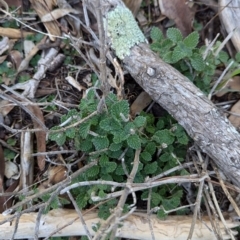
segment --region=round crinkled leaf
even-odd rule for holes
[[[229,55],[224,51],[220,51],[218,57],[221,62],[226,63],[228,61],[229,57]]]
[[[156,132],[155,133],[153,136],[153,138],[157,143],[170,145],[171,144],[174,142],[174,137],[170,131],[166,129],[162,130],[159,130]]]
[[[133,122],[129,122],[125,125],[124,130],[126,133],[130,133],[134,132],[136,128]]]
[[[163,60],[167,63],[173,63],[172,56],[172,52],[170,51],[166,53],[162,56]]]
[[[121,175],[125,175],[125,173],[121,164],[119,164],[116,169],[115,174],[121,176]]]
[[[180,144],[187,145],[189,141],[189,139],[187,135],[185,134],[183,134],[183,135],[177,138],[177,139]]]
[[[110,132],[115,130],[119,130],[120,127],[121,129],[121,124],[113,119],[114,118],[107,117],[109,118],[106,118],[101,121],[100,122],[99,126],[104,130],[108,132],[110,131]]]
[[[116,120],[122,122],[126,121],[127,118],[128,120],[129,110],[129,106],[128,101],[124,100],[122,101],[120,101],[113,104],[110,108],[110,112],[112,117]],[[123,116],[120,115],[122,114]]]
[[[176,46],[173,51],[172,56],[172,62],[175,63],[187,56],[187,52],[183,50],[183,49],[178,46]]]
[[[94,137],[92,140],[93,143],[96,149],[97,150],[101,150],[108,147],[109,145],[109,141],[107,137],[103,136],[96,136],[98,137]]]
[[[80,142],[78,142],[77,146],[78,144],[77,149],[78,149],[84,152],[88,152],[91,148],[92,150],[93,145],[91,140],[88,139]],[[76,145],[76,141],[75,139],[75,143]]]
[[[103,156],[102,154],[99,160],[100,167],[101,166],[102,166],[106,165],[109,161],[109,159],[107,155],[103,154]]]
[[[90,123],[88,120],[87,122],[83,122],[83,123],[79,125],[79,131],[78,129],[79,134],[82,138],[86,138],[90,129],[91,124]]]
[[[159,158],[161,162],[168,162],[173,160],[173,158],[171,154],[169,153],[164,153],[159,157],[161,158]]]
[[[73,138],[75,137],[76,129],[74,128],[70,128],[66,130],[66,136],[72,139]]]
[[[191,33],[183,40],[183,41],[186,46],[191,49],[195,48],[197,46],[199,38],[199,34],[195,31]]]
[[[163,35],[162,31],[158,28],[156,27],[154,27],[151,29],[150,36],[152,40],[157,42],[158,40],[158,42],[162,40],[163,36]]]
[[[135,126],[139,128],[144,126],[146,123],[146,118],[142,116],[139,116],[135,118],[133,122]]]
[[[181,199],[177,197],[173,197],[170,199],[163,199],[162,204],[165,210],[171,210],[176,208],[180,205],[180,201]]]
[[[99,163],[101,167],[101,174],[111,173],[112,172],[117,168],[117,164],[114,162],[110,162],[108,156],[106,155],[102,155],[99,160]]]
[[[114,132],[113,142],[117,144],[120,143],[125,140],[130,136],[130,134],[125,132],[126,131],[121,131],[117,132]]]
[[[144,150],[145,151],[152,155],[155,153],[156,149],[156,144],[154,142],[151,142],[147,143],[147,144]]]
[[[96,165],[92,167],[86,171],[86,175],[89,177],[94,177],[98,175],[99,171],[99,166]]]
[[[101,199],[102,198],[106,197],[106,194],[103,190],[99,190],[98,195]]]
[[[109,173],[110,173],[114,172],[117,167],[117,164],[114,162],[109,162],[106,167],[106,172]]]
[[[159,42],[155,42],[150,45],[151,50],[153,50],[155,52],[160,52],[162,47],[160,43]]]
[[[184,128],[180,125],[178,124],[174,124],[172,132],[174,136],[178,137],[183,135],[185,132]]]
[[[147,132],[152,134],[155,133],[156,129],[156,127],[152,125],[148,125],[147,124],[146,129]]]
[[[169,51],[171,47],[172,47],[176,44],[174,43],[169,39],[164,39],[161,44],[161,53],[165,53]]]
[[[194,53],[190,59],[192,67],[196,70],[199,71],[203,71],[205,67],[205,64],[203,59],[201,55],[200,54]]]
[[[163,119],[159,119],[156,125],[158,130],[160,130],[164,128],[165,124],[164,120]]]
[[[104,174],[101,173],[101,178],[102,180],[111,181],[113,180],[112,176],[109,174],[108,173]],[[109,185],[105,185],[107,188],[107,190],[110,186]]]
[[[152,157],[150,153],[146,151],[145,151],[141,153],[140,156],[143,160],[147,161],[151,161],[152,159]]]
[[[87,205],[89,198],[87,194],[84,195],[80,194],[76,197],[76,201],[79,208],[81,209],[85,208],[86,204]]]
[[[139,137],[137,136],[139,135],[134,134],[132,135],[131,135],[127,138],[127,142],[128,146],[134,149],[140,149],[141,145],[141,141]]]
[[[111,151],[115,151],[113,152],[120,150],[122,146],[122,143],[117,143],[119,144],[113,143],[111,143],[109,147],[110,152]]]
[[[176,28],[169,28],[167,31],[167,36],[172,42],[176,43],[180,41],[182,41],[183,38],[180,30]]]
[[[144,173],[148,175],[148,174],[152,174],[156,172],[158,168],[158,165],[156,161],[145,165],[144,170],[143,169]]]
[[[157,213],[158,218],[160,219],[164,219],[167,215],[167,213],[165,213],[163,209],[159,209]]]
[[[153,205],[153,207],[157,206],[161,203],[162,199],[161,195],[159,193],[153,192],[152,191],[151,198],[151,202]]]
[[[121,150],[113,151],[108,151],[108,156],[113,159],[119,159],[122,154],[122,150],[120,149]]]
[[[57,132],[55,133],[50,133],[49,135],[49,139],[56,142],[59,146],[61,146],[65,143],[66,139],[66,135],[65,132]],[[53,127],[52,130],[56,130],[55,129],[57,130],[58,128]]]

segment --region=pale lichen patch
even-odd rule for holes
[[[112,47],[115,51],[117,56],[121,59],[122,59],[130,54],[130,49],[136,44],[138,44],[142,42],[147,42],[146,38],[145,37],[140,29],[131,12],[128,8],[120,6],[118,6],[112,11],[107,14],[107,30],[108,34],[111,39]]]

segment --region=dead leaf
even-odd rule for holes
[[[2,77],[1,81],[2,79],[2,83],[3,83],[8,86],[14,84],[15,84],[15,78],[9,77],[5,75],[7,74],[3,74]]]
[[[0,55],[5,52],[5,51],[9,49],[9,41],[8,37],[3,37],[3,38],[0,42]]]
[[[219,97],[220,97],[229,92],[240,92],[240,76],[235,76],[233,77],[226,82],[226,83],[219,92],[217,92],[216,96]]]
[[[19,169],[16,163],[15,163],[11,161],[6,161],[5,164],[5,169],[4,173],[5,177],[9,179],[11,178],[16,180],[19,179],[20,173]]]
[[[6,197],[7,196],[0,196],[0,213],[4,212],[6,210],[12,206],[13,199],[14,199],[11,194],[10,196]],[[6,189],[5,193],[10,193],[15,191],[18,186],[19,182],[19,180],[14,180],[12,184]]]
[[[7,56],[8,55],[4,55],[0,57],[0,64],[4,62],[6,60]]]
[[[139,11],[139,13],[137,15],[137,19],[140,26],[143,27],[148,25],[148,20],[146,16],[145,15],[144,11]]]
[[[14,108],[14,105],[10,104],[12,103],[6,100],[1,100],[0,103],[0,112],[3,116],[7,116],[10,111]]]
[[[18,68],[18,73],[22,71],[27,69],[29,65],[30,60],[35,56],[40,49],[39,48],[40,45],[44,44],[45,40],[46,42],[46,37],[44,37],[40,42],[31,49],[22,61]]]
[[[65,179],[66,179],[67,175],[66,176],[67,170],[67,168],[63,166],[53,166],[55,167],[51,167],[48,171],[48,181],[50,185],[53,185],[60,182]]]
[[[136,115],[137,114],[138,114],[151,103],[152,99],[144,90],[143,92],[141,92],[132,104],[130,108],[131,116],[135,117]]]
[[[49,5],[46,5],[45,1],[44,1],[38,0],[30,0],[31,4],[33,8],[37,13],[40,18],[40,19],[45,15],[49,13],[52,9],[49,7],[51,7],[50,3]],[[55,41],[56,37],[55,36],[61,36],[61,32],[59,27],[56,21],[53,21],[49,22],[45,22],[44,25],[50,35],[51,36],[49,36],[52,41]],[[47,2],[52,2],[50,1],[46,1]],[[53,34],[54,36],[52,36]]]
[[[5,0],[5,1],[8,5],[10,7],[18,7],[22,5],[22,0]]]
[[[174,20],[177,27],[178,28],[179,28],[183,35],[184,36],[185,36],[189,35],[192,31],[192,27],[193,13],[189,7],[186,3],[185,0],[176,0],[172,1],[166,0],[159,0],[159,4],[161,12],[170,19]]]
[[[48,22],[53,21],[60,18],[65,16],[66,15],[70,13],[77,14],[81,13],[80,12],[72,8],[70,9],[65,9],[59,8],[54,10],[49,13],[48,13],[43,16],[42,15],[41,21],[44,22]]]
[[[230,111],[233,113],[237,114],[238,115],[239,115],[239,116],[232,115],[230,115],[229,120],[232,124],[234,126],[237,128],[239,128],[240,126],[240,103],[240,99],[238,102],[234,104]]]
[[[123,1],[126,5],[132,12],[134,16],[136,16],[141,5],[142,1],[143,0],[123,0]]]
[[[36,121],[33,117],[32,119],[34,127],[35,128],[42,128],[42,126],[37,122],[40,121],[44,126],[44,119],[43,114],[39,106],[33,105],[29,106],[28,105],[28,109],[33,112],[33,113],[38,119],[38,121]],[[37,152],[46,152],[46,132],[44,131],[39,131],[35,133],[37,141]],[[39,169],[42,171],[44,170],[45,166],[45,157],[40,155],[41,156],[37,156],[37,160]]]
[[[5,36],[10,38],[14,38],[14,39],[18,38],[18,39],[23,37],[24,38],[30,35],[36,34],[34,33],[25,31],[19,30],[21,29],[6,28],[0,27],[0,36]]]
[[[12,63],[13,63],[15,69],[18,69],[20,64],[21,64],[22,59],[22,55],[19,51],[15,50],[12,50],[9,55],[10,58]]]

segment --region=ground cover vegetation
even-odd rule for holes
[[[10,103],[6,114],[0,111],[4,118],[2,122],[0,138],[3,148],[2,166],[6,169],[5,161],[17,164],[23,168],[20,162],[21,138],[25,126],[43,129],[41,124],[50,129],[42,137],[42,141],[37,135],[37,140],[33,140],[33,155],[40,140],[45,147],[44,152],[56,152],[53,159],[51,154],[46,154],[45,164],[41,165],[41,159],[31,170],[34,176],[27,186],[27,192],[21,183],[19,192],[15,197],[16,210],[22,212],[30,206],[28,201],[32,201],[33,205],[42,204],[44,213],[60,207],[77,208],[81,210],[96,208],[100,218],[107,220],[119,204],[119,198],[127,187],[129,179],[133,181],[125,200],[121,206],[123,214],[140,209],[156,214],[159,218],[163,219],[170,215],[186,215],[191,214],[199,193],[198,188],[200,183],[196,184],[181,182],[181,177],[190,177],[197,173],[196,160],[198,152],[191,152],[194,147],[194,142],[187,134],[182,126],[170,115],[155,103],[151,103],[144,107],[136,114],[132,114],[132,105],[143,90],[139,87],[129,75],[125,74],[125,81],[120,88],[120,79],[115,78],[106,94],[103,90],[103,84],[100,78],[101,74],[91,53],[82,42],[78,47],[76,39],[69,37],[62,40],[61,52],[63,56],[52,70],[47,72],[36,94],[34,101],[38,109],[26,110],[25,97],[15,96],[15,108]],[[225,39],[214,40],[211,47],[205,45],[200,35],[203,31],[201,20],[196,17],[194,25],[199,27],[188,34],[183,34],[177,27],[168,27],[162,31],[157,23],[151,24],[147,27],[141,26],[144,33],[150,44],[150,48],[161,58],[187,77],[208,96],[217,102],[222,99],[216,95],[225,89],[225,93],[229,94],[225,87],[229,79],[239,75],[240,54],[229,55],[226,46],[221,44]],[[6,97],[7,93],[16,94],[15,87],[10,90],[8,86],[20,84],[30,84],[29,80],[39,67],[39,62],[42,57],[40,50],[44,49],[40,43],[44,40],[44,34],[38,33],[14,42],[11,51],[23,52],[23,41],[27,40],[40,47],[24,67],[18,62],[13,62],[19,66],[13,66],[9,58],[17,55],[6,54],[6,58],[1,60],[0,69],[1,99],[10,101],[13,97]],[[19,29],[18,21],[14,19],[8,19],[0,23],[2,28]],[[140,9],[148,17],[147,8],[153,8],[153,4],[151,0],[148,4],[143,2]],[[199,208],[206,213],[205,197],[200,196]],[[116,72],[116,66],[107,61],[106,71]],[[80,174],[70,179],[70,175],[86,166],[90,166]],[[55,185],[68,180],[65,186],[56,190]],[[228,73],[218,82],[219,76],[226,68]],[[66,191],[68,196],[63,195],[64,189],[68,184],[72,188]],[[157,181],[165,178],[170,180],[162,184]],[[23,179],[23,170],[15,180]],[[11,206],[4,205],[2,212],[7,211]],[[1,179],[7,180],[6,174],[0,173]],[[12,186],[3,182],[3,189]],[[135,166],[136,167],[133,179],[130,177]],[[75,83],[69,81],[73,75],[75,79]],[[35,120],[31,113],[42,120]],[[106,238],[113,239],[110,232]],[[204,5],[200,4],[197,8],[201,10]],[[56,176],[59,171],[61,176],[57,180]],[[5,204],[5,197],[1,197],[1,201]],[[80,239],[90,239],[88,235]],[[88,35],[83,41],[91,39]],[[227,209],[223,203],[220,208]],[[213,170],[211,166],[204,170]],[[226,196],[220,190],[220,195],[224,195],[226,201]],[[137,158],[137,166],[133,161]],[[90,45],[95,43],[89,41]],[[15,130],[11,131],[10,126]]]

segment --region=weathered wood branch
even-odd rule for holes
[[[147,214],[138,214],[132,215],[125,219],[122,227],[118,229],[116,237],[130,238],[132,239],[145,240],[152,239],[151,232],[149,226],[149,221],[151,221],[155,239],[174,240],[173,239],[183,240],[187,239],[192,220],[192,216],[170,216],[165,220],[160,220],[153,214],[150,218]],[[52,233],[54,236],[79,236],[86,235],[84,227],[80,220],[78,215],[75,210],[69,210],[58,209],[50,211],[48,214],[42,216],[39,222],[39,229],[37,237],[50,237]],[[32,238],[36,238],[35,231],[37,224],[37,213],[28,213],[21,216],[19,220],[18,227],[13,239]],[[207,240],[216,239],[211,226],[210,220],[205,216],[201,221],[198,220],[195,226],[193,237],[192,240],[209,239]],[[11,239],[13,236],[16,221],[16,217],[11,223],[9,222],[0,225],[0,239]],[[97,213],[87,213],[84,217],[87,228],[93,236],[96,233],[91,228],[102,220],[97,217]],[[225,227],[221,224],[219,226],[219,231],[222,235],[222,239],[229,239],[225,232]],[[230,228],[238,226],[238,224],[228,220],[226,225]],[[0,215],[0,223],[11,216],[7,216]]]
[[[190,136],[202,150],[210,156],[227,177],[231,179],[236,186],[240,186],[240,135],[228,120],[206,96],[187,78],[171,66],[162,61],[157,55],[150,50],[147,44],[138,44],[131,48],[130,56],[124,57],[123,62],[125,67],[140,86],[151,96],[153,100],[160,104],[164,108],[183,126]],[[117,6],[123,6],[122,0],[102,0],[103,12],[104,17]],[[95,1],[87,1],[88,8],[94,13],[93,5]],[[110,37],[107,42],[110,44],[112,40]]]
[[[239,19],[240,15],[239,8],[239,0],[220,0],[218,1],[219,7],[219,13],[220,19],[226,30],[228,34],[232,34],[231,39],[233,44],[237,51],[238,53],[240,50],[240,38]]]
[[[158,56],[151,51],[145,43],[132,48],[131,55],[124,59],[125,67],[133,77],[154,100],[167,110],[185,129],[198,146],[213,159],[220,169],[238,186],[240,186],[240,135],[226,118],[206,96],[191,82],[184,76],[175,69],[158,58]]]

